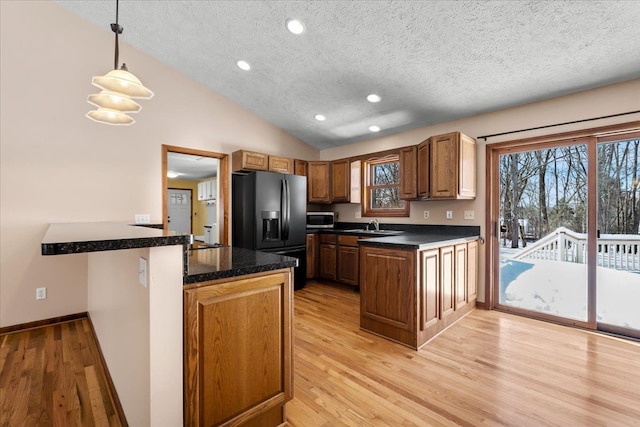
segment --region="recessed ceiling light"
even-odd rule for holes
[[[379,132],[381,130],[379,126],[378,126],[372,125],[374,126],[370,126],[369,129],[372,132]]]
[[[381,97],[379,95],[375,94],[371,94],[367,96],[367,100],[372,103],[376,103],[381,101]]]
[[[305,31],[305,27],[303,23],[300,21],[296,19],[287,19],[286,22],[286,26],[288,30],[289,31],[293,34],[297,35],[301,34]]]
[[[319,121],[323,121],[327,119],[326,118],[324,115],[320,114],[316,114],[315,117],[315,119]]]
[[[239,68],[245,71],[247,71],[251,69],[251,67],[249,63],[243,60],[240,60],[236,63]]]

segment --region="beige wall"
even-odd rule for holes
[[[322,160],[332,160],[400,147],[417,144],[430,136],[458,130],[476,139],[480,136],[510,131],[640,110],[640,78],[631,81],[500,111],[427,127],[376,139],[321,151]],[[486,143],[482,140],[477,140],[477,198],[472,201],[431,201],[411,202],[410,218],[395,219],[391,218],[380,219],[381,222],[398,223],[464,225],[481,225],[481,233],[484,238],[486,180],[485,176],[486,144],[541,135],[550,134],[640,120],[640,112],[636,114],[515,134],[506,136],[490,138]],[[332,209],[338,213],[339,221],[354,222],[368,222],[371,218],[355,219],[356,213],[360,211],[360,204],[335,204]],[[481,247],[480,256],[480,267],[479,300],[484,302],[484,276],[485,254]],[[474,210],[475,220],[463,220],[464,210]],[[445,210],[452,210],[454,214],[453,220],[445,220]],[[424,210],[429,211],[429,219],[424,219]]]
[[[153,99],[144,102],[133,126],[117,127],[95,123],[84,117],[91,107],[86,101],[88,95],[98,90],[91,83],[91,77],[109,71],[113,60],[113,36],[106,21],[103,28],[97,28],[50,1],[0,1],[0,8],[0,327],[80,312],[87,311],[87,278],[86,255],[46,257],[40,256],[40,243],[49,222],[109,221],[133,223],[135,213],[149,213],[153,223],[162,223],[161,145],[165,144],[225,153],[243,148],[300,158],[319,159],[318,151],[163,64],[131,48],[126,42],[126,32],[121,39],[120,58],[156,94]],[[35,287],[48,287],[47,300],[35,301]]]

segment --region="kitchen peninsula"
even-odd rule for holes
[[[281,424],[284,420],[284,405],[292,396],[292,289],[292,270],[296,263],[294,258],[229,247],[190,249],[191,235],[177,235],[158,229],[110,223],[76,223],[72,224],[51,224],[42,241],[42,255],[83,256],[87,258],[88,314],[129,425],[216,425],[226,422],[265,426]],[[258,362],[255,353],[264,355]]]

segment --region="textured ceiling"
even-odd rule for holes
[[[120,0],[120,23],[125,29],[121,39],[169,65],[315,147],[322,149],[522,104],[640,77],[640,1],[210,1]],[[55,1],[107,31],[115,18],[115,0]],[[296,37],[285,29],[286,18],[299,18],[306,26],[306,32]],[[250,72],[242,71],[234,64],[241,58],[253,65]],[[382,95],[381,103],[371,104],[364,98],[371,92]],[[322,123],[313,118],[318,112],[327,116]],[[369,125],[381,126],[380,133],[369,132]],[[126,61],[126,52],[121,51],[121,60]]]

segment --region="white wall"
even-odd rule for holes
[[[476,139],[480,136],[559,123],[598,117],[640,110],[640,79],[626,82],[504,110],[422,128],[385,137],[321,151],[322,160],[332,160],[417,144],[431,136],[454,131],[460,131]],[[397,223],[463,225],[481,225],[481,234],[485,238],[486,154],[486,144],[521,139],[528,137],[558,133],[640,120],[640,113],[618,117],[491,138],[487,142],[477,139],[477,198],[472,201],[429,201],[411,202],[410,218],[383,218],[380,222]],[[368,222],[371,218],[356,219],[355,215],[360,209],[360,204],[335,204],[332,209],[338,213],[339,221],[350,222]],[[479,301],[484,301],[485,254],[482,246],[480,251],[479,292]],[[474,210],[475,220],[463,220],[464,210]],[[445,210],[454,210],[454,220],[445,220]],[[429,210],[429,219],[424,219],[423,214],[425,210]]]
[[[135,213],[150,213],[152,222],[162,223],[161,145],[166,144],[229,154],[241,148],[306,159],[319,159],[319,151],[128,45],[124,36],[120,44],[120,57],[155,95],[153,99],[140,102],[143,107],[132,127],[116,127],[95,123],[83,116],[92,108],[86,101],[88,95],[98,91],[91,83],[91,76],[106,73],[112,67],[114,43],[106,21],[104,28],[94,27],[51,1],[0,1],[0,319],[0,327],[87,311],[87,259],[82,255],[46,257],[40,256],[40,243],[49,222],[109,221],[132,223]],[[35,301],[35,287],[48,287],[47,300]]]

